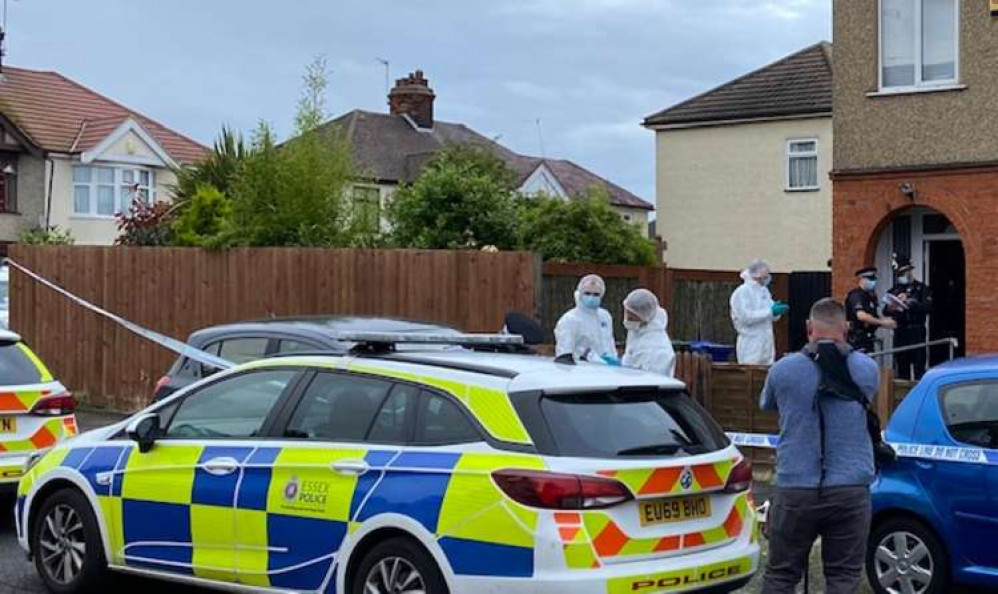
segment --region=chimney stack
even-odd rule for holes
[[[391,116],[407,114],[420,128],[431,129],[434,122],[433,107],[435,96],[422,70],[418,70],[404,78],[398,79],[388,95],[388,100]]]

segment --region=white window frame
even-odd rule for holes
[[[785,192],[812,192],[821,190],[820,169],[820,143],[818,137],[810,138],[809,137],[788,139],[785,146]],[[815,165],[816,175],[815,180],[816,184],[812,186],[807,186],[793,187],[791,184],[791,160],[794,158],[813,158],[815,159],[816,167]],[[815,149],[811,152],[792,152],[791,147],[797,143],[807,143],[813,141]]]
[[[923,31],[924,0],[911,0],[917,4],[915,12],[913,45],[915,50],[915,84],[911,86],[884,86],[884,60],[883,51],[884,47],[883,26],[883,0],[878,0],[877,5],[878,37],[877,41],[878,49],[878,88],[880,93],[888,94],[933,91],[949,89],[960,89],[960,57],[961,53],[960,32],[960,8],[961,0],[954,0],[954,9],[955,13],[954,24],[955,55],[954,78],[947,80],[923,81],[923,45],[922,41]]]
[[[73,163],[71,176],[73,191],[70,198],[72,202],[71,211],[73,217],[78,218],[114,219],[116,215],[127,211],[131,205],[131,199],[128,204],[123,204],[121,197],[123,189],[135,186],[124,181],[124,171],[132,171],[136,184],[140,178],[141,172],[147,172],[149,176],[149,185],[139,185],[139,191],[145,191],[146,204],[154,204],[157,200],[157,172],[156,168],[128,165],[102,163]],[[111,215],[99,213],[97,206],[97,190],[99,186],[113,186],[113,197],[114,211]],[[89,187],[89,207],[87,212],[76,211],[75,196],[77,187]],[[91,172],[90,181],[87,183],[75,182],[75,170],[80,167],[89,168]],[[113,181],[108,183],[98,183],[96,169],[109,169],[113,171]]]

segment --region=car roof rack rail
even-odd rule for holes
[[[380,354],[394,352],[397,344],[443,345],[470,348],[476,350],[502,350],[524,346],[523,336],[508,334],[462,334],[424,333],[350,332],[338,332],[333,335],[339,341],[355,343],[349,353],[354,354]]]

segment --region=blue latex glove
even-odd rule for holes
[[[781,302],[776,302],[778,303],[774,303],[771,310],[774,317],[780,317],[788,313],[790,309],[788,305]]]
[[[604,354],[601,358],[608,366],[618,367],[620,366],[620,362],[618,358],[612,355],[608,354]]]

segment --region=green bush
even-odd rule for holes
[[[477,148],[456,146],[441,151],[432,158],[420,176],[411,184],[401,186],[394,196],[387,210],[392,230],[392,243],[400,247],[427,249],[448,249],[477,248],[490,245],[502,249],[511,249],[516,247],[516,210],[515,175],[502,161],[487,151]]]
[[[75,241],[70,230],[60,230],[56,225],[47,230],[40,228],[29,229],[21,233],[20,238],[20,243],[28,245],[73,245]]]
[[[545,260],[561,262],[580,262],[641,265],[651,266],[657,263],[654,243],[643,236],[638,227],[623,220],[610,204],[608,194],[603,186],[592,186],[583,197],[567,200],[542,196],[522,201],[518,229],[521,248],[540,253]]]
[[[183,206],[181,213],[173,222],[174,244],[184,246],[215,247],[224,235],[231,232],[233,208],[232,201],[217,188],[209,184],[202,184]]]

